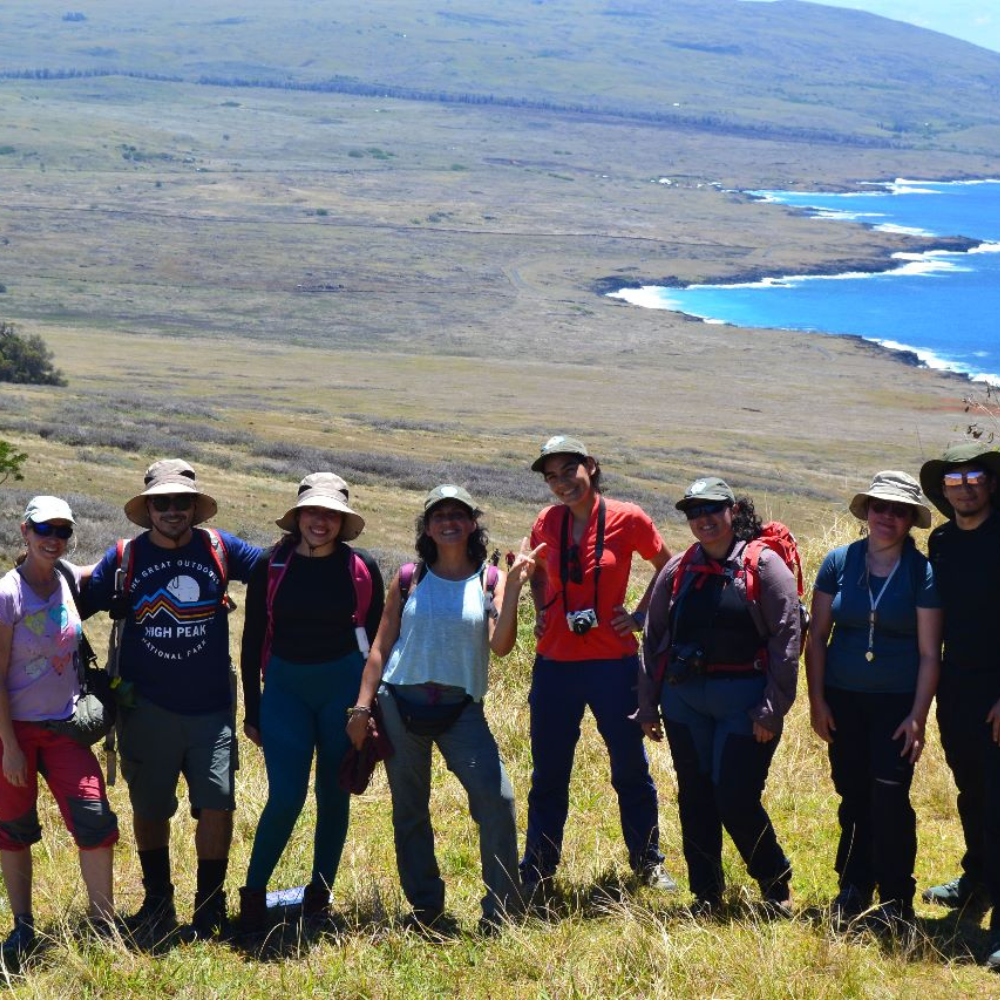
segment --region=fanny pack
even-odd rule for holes
[[[468,692],[461,701],[452,703],[419,703],[400,695],[398,686],[386,684],[386,688],[390,692],[402,721],[407,730],[414,735],[435,737],[444,733],[455,723],[472,699]]]
[[[117,707],[109,676],[105,670],[88,665],[82,672],[81,692],[74,709],[73,715],[64,720],[53,720],[45,723],[46,728],[66,736],[85,746],[92,746],[105,738],[115,724]]]

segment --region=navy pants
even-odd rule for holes
[[[1000,696],[996,679],[990,677],[960,676],[944,676],[937,694],[937,717],[946,760],[953,774],[958,791],[957,805],[967,849],[962,861],[964,875],[974,884],[985,884],[989,889],[993,909],[991,924],[992,930],[1000,930],[1000,747],[992,738],[991,726],[985,722],[987,713]]]
[[[900,754],[903,738],[892,740],[892,734],[912,710],[914,693],[864,693],[826,687],[825,696],[836,726],[829,752],[833,783],[842,800],[838,813],[841,831],[835,866],[842,886],[852,885],[866,895],[878,887],[880,900],[911,904],[915,888],[913,873],[917,850],[916,817],[909,798],[914,766]]]
[[[610,758],[612,786],[617,794],[622,829],[632,869],[638,873],[663,861],[659,846],[657,790],[650,774],[641,728],[628,717],[637,710],[636,682],[639,658],[631,656],[616,660],[557,661],[536,657],[529,697],[533,774],[529,793],[526,847],[520,871],[527,882],[553,875],[560,859],[564,828],[568,812],[570,777],[585,708],[590,707]]]
[[[745,678],[725,679],[708,676],[693,677],[678,685],[665,685],[660,703],[678,782],[678,800],[684,852],[691,890],[697,898],[718,901],[724,888],[721,858],[723,827],[729,833],[750,874],[766,892],[782,897],[781,887],[791,879],[790,864],[778,842],[769,817],[761,801],[771,761],[779,740],[760,743],[754,739],[749,711],[762,700],[765,676],[757,674]]]

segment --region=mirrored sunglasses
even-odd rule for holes
[[[961,487],[963,484],[972,487],[978,487],[984,485],[987,481],[987,473],[983,470],[972,470],[964,472],[951,472],[943,474],[943,483],[945,487]]]
[[[34,533],[41,537],[54,537],[61,540],[67,540],[71,538],[74,532],[73,525],[55,525],[45,522],[37,523],[33,522],[29,522],[30,527]]]

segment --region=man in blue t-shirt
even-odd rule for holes
[[[198,862],[194,917],[188,929],[190,938],[216,936],[226,924],[224,886],[233,826],[236,754],[226,588],[229,578],[246,581],[262,550],[225,532],[196,527],[216,514],[218,504],[198,487],[193,468],[180,459],[156,461],[146,472],[144,490],[124,506],[129,520],[147,530],[123,545],[111,546],[92,574],[86,597],[90,610],[110,610],[114,619],[124,619],[120,658],[120,752],[133,811],[133,824],[145,892],[144,904],[127,923],[132,931],[155,942],[177,926],[169,855],[170,821],[177,808],[178,776],[184,774],[197,827],[195,840]],[[122,570],[121,593],[115,593],[119,564]]]
[[[965,912],[977,920],[991,907],[988,966],[1000,972],[1000,652],[995,625],[1000,592],[1000,452],[976,441],[950,447],[940,459],[926,462],[920,472],[924,493],[949,520],[930,533],[928,552],[941,598],[944,615],[942,669],[937,695],[937,715],[943,748],[958,790],[957,806],[966,844],[961,876],[924,890],[923,900]]]

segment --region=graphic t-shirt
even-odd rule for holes
[[[128,609],[123,638],[120,669],[122,679],[134,683],[136,692],[161,707],[182,714],[201,714],[222,710],[232,705],[228,616],[222,602],[225,590],[206,531],[195,528],[191,542],[178,549],[159,548],[151,541],[148,532],[133,539],[133,569],[131,583],[126,592]],[[109,610],[113,596],[118,553],[113,545],[95,569],[87,593],[88,604],[95,609]],[[263,550],[221,530],[229,579],[248,581],[253,564],[261,557]]]
[[[68,718],[73,712],[79,689],[77,658],[81,624],[68,584],[61,574],[57,574],[59,586],[49,598],[41,598],[34,592],[18,570],[14,568],[0,579],[0,622],[13,630],[13,642],[7,678],[7,688],[12,719],[20,721],[42,721]]]
[[[605,499],[606,515],[604,546],[595,608],[595,583],[598,507],[595,501],[582,539],[576,549],[580,569],[579,584],[568,579],[564,590],[560,575],[560,560],[562,525],[569,509],[562,505],[547,506],[538,516],[531,532],[531,547],[547,542],[542,565],[545,584],[545,631],[536,648],[540,655],[558,661],[601,659],[618,659],[637,653],[638,643],[632,635],[620,636],[610,625],[614,607],[624,603],[634,552],[651,561],[665,547],[662,538],[648,515],[634,504]],[[591,608],[597,611],[598,624],[582,636],[570,632],[565,613]]]

